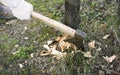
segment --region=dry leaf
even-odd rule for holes
[[[20,66],[18,67],[23,68],[23,65],[21,64],[18,65]]]
[[[53,40],[48,40],[47,43],[49,46],[52,42],[53,44]]]
[[[45,45],[42,46],[46,49],[50,52],[51,52],[51,50],[49,46],[45,44]]]
[[[60,36],[59,36],[54,40],[56,41],[60,41],[62,37]]]
[[[40,75],[44,75],[46,71],[47,70],[41,70],[42,74],[41,72]]]
[[[103,39],[106,39],[111,36],[107,34],[107,35],[104,36]]]
[[[26,40],[27,40],[30,38],[28,37],[23,38]]]
[[[95,40],[94,40],[90,42],[89,41],[88,46],[91,48],[95,48]]]
[[[65,34],[62,35],[57,37],[55,40],[56,41],[60,42],[65,40],[71,38],[69,35]]]
[[[18,48],[20,46],[17,44],[13,47]]]
[[[55,55],[59,55],[57,56],[64,54],[61,52],[53,49],[52,51],[51,49],[51,54]]]
[[[25,25],[24,30],[28,30],[28,26],[27,28]]]
[[[3,31],[5,29],[1,28],[0,27],[0,31]]]
[[[97,50],[97,51],[101,51],[103,49],[99,47]]]
[[[114,60],[115,60],[117,56],[116,55],[112,55],[114,56],[108,57],[109,56],[103,57],[106,61],[110,63]]]
[[[87,52],[82,53],[84,54],[84,57],[88,57],[88,58],[92,57],[91,53],[89,51]]]
[[[71,44],[68,42],[63,41],[59,43],[59,47],[60,47],[62,52],[66,51],[65,50],[70,48]]]
[[[67,35],[63,35],[56,38],[55,40],[49,40],[49,41],[47,41],[47,44],[43,45],[44,48],[48,51],[43,51],[41,52],[41,56],[46,56],[46,55],[53,55],[56,59],[60,59],[66,56],[66,53],[64,51],[67,50],[72,47],[73,49],[76,48],[77,49],[72,43],[67,42],[65,40],[69,38]],[[62,51],[59,51],[59,49]],[[54,43],[55,42],[55,43]],[[74,47],[74,48],[73,47]],[[64,53],[63,52],[64,52]]]
[[[41,56],[45,56],[50,55],[50,52],[45,50],[43,50],[40,54]]]
[[[67,55],[65,54],[67,53],[63,53],[53,48],[51,48],[47,45],[42,46],[48,51],[43,51],[41,52],[41,56],[52,55],[54,55],[55,58],[59,59]]]
[[[51,53],[53,56],[54,54],[54,58],[58,59],[58,60],[66,56],[66,53],[62,53],[62,52],[56,50],[52,50]]]
[[[32,53],[30,55],[32,59],[34,56],[34,54]]]
[[[101,23],[100,28],[104,29],[108,27],[107,26],[106,24],[102,24]]]
[[[57,49],[57,45],[51,45],[50,47],[51,49],[55,49],[56,50]]]

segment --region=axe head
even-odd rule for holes
[[[80,40],[84,40],[82,39],[86,38],[86,36],[87,34],[81,30],[77,29],[75,32],[74,38],[76,38]]]

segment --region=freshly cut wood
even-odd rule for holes
[[[75,30],[70,27],[67,26],[57,21],[42,15],[38,13],[33,11],[32,13],[32,17],[39,19],[39,20],[48,25],[51,27],[52,27],[68,35],[73,37],[77,37],[82,39],[86,38],[86,33],[80,30]]]

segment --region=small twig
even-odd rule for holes
[[[115,75],[120,75],[120,72],[114,71],[115,70],[110,70],[108,71]],[[103,71],[109,70],[107,69],[99,69]]]
[[[116,34],[115,30],[113,30],[115,34],[115,36],[118,42],[120,43],[120,39],[118,37],[117,32]]]
[[[42,56],[46,56],[50,55],[50,52],[45,50],[44,50],[39,54]]]
[[[98,51],[96,51],[95,55],[88,61],[90,61],[96,58],[98,54]]]
[[[113,70],[109,71],[113,74],[118,75],[120,75],[120,72],[118,72]]]

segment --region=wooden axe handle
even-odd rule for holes
[[[38,13],[33,11],[32,13],[32,17],[39,19],[39,20],[48,25],[51,27],[52,27],[64,33],[73,37],[78,36],[76,37],[85,38],[86,37],[86,33],[85,33],[80,30],[79,31],[72,29],[72,28],[65,25],[57,21],[42,15]]]

